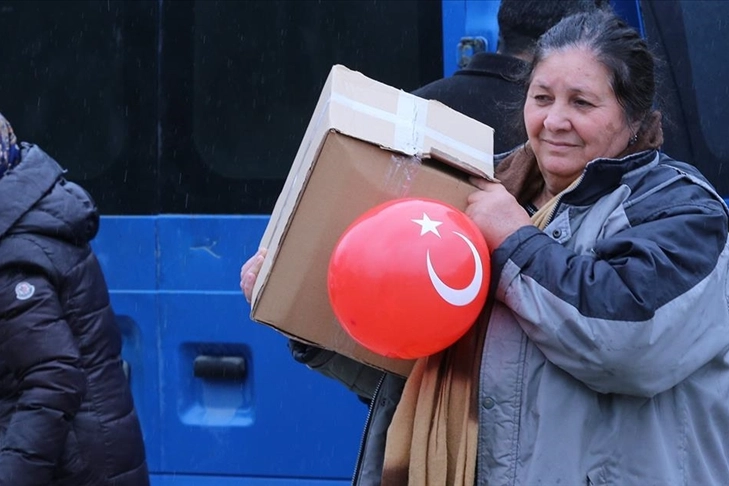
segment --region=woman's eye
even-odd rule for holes
[[[549,96],[542,94],[536,94],[538,95],[533,95],[533,98],[536,102],[541,104],[549,102],[550,99]]]
[[[577,105],[583,107],[589,107],[593,106],[592,103],[582,99],[577,99],[573,102]]]

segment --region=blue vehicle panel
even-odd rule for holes
[[[328,480],[288,479],[252,478],[248,478],[217,476],[197,476],[175,475],[170,475],[166,476],[153,476],[151,486],[347,486],[351,485],[351,480],[344,481]]]
[[[202,477],[283,478],[346,480],[352,474],[366,407],[342,386],[306,369],[291,358],[285,337],[270,328],[249,320],[250,309],[238,288],[240,262],[256,249],[268,217],[202,216],[154,216],[148,217],[104,217],[93,246],[107,276],[122,275],[129,269],[138,269],[136,277],[108,278],[112,300],[124,337],[123,357],[129,365],[129,377],[142,422],[151,470],[155,476],[192,474],[197,485]],[[133,233],[138,246],[120,244],[120,236]],[[207,367],[195,367],[202,360],[207,361]]]

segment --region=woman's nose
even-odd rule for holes
[[[549,107],[548,112],[544,120],[544,127],[551,131],[558,131],[569,130],[571,127],[571,123],[567,111],[564,107],[557,104],[554,104]]]

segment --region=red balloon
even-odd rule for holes
[[[340,323],[353,339],[371,351],[387,357],[410,359],[431,355],[446,348],[464,335],[473,324],[483,307],[489,286],[490,270],[489,252],[483,236],[477,226],[462,212],[456,208],[435,200],[419,198],[405,198],[386,202],[364,213],[345,230],[334,249],[328,268],[328,289],[331,305]]]

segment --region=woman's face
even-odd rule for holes
[[[577,47],[551,53],[537,65],[533,73],[524,108],[524,118],[529,141],[547,185],[547,189],[554,194],[565,188],[580,175],[588,162],[599,157],[615,157],[627,147],[631,134],[624,111],[619,104],[611,86],[609,72],[589,51]]]

